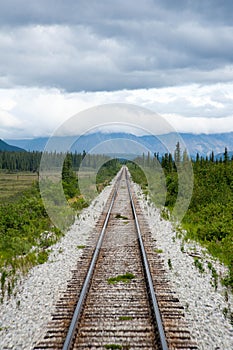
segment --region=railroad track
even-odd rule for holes
[[[82,260],[73,272],[73,276],[69,282],[65,293],[57,303],[56,310],[48,327],[45,337],[35,346],[33,350],[52,349],[158,349],[199,349],[192,339],[185,320],[183,309],[170,287],[165,275],[163,263],[156,251],[156,245],[151,236],[148,225],[143,216],[131,187],[127,169],[123,167],[107,203],[106,207],[97,224],[96,229],[83,252]]]

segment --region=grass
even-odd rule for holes
[[[205,270],[202,263],[198,260],[200,259],[196,257],[194,259],[194,263],[195,267],[199,270],[200,273],[204,273]]]
[[[78,244],[77,249],[83,249],[87,246],[83,245],[79,245]]]
[[[163,250],[161,249],[154,249],[154,252],[160,254],[158,253],[163,253]]]
[[[122,215],[118,213],[119,214],[116,214],[115,218],[117,219],[128,220],[128,217]]]
[[[171,271],[173,268],[172,263],[170,257],[168,260],[168,266]]]
[[[108,280],[108,284],[115,284],[120,282],[127,283],[131,281],[131,280],[135,278],[135,277],[136,276],[131,273],[127,272],[127,273],[123,275],[119,275],[114,277],[110,277]]]
[[[122,349],[122,346],[118,344],[107,344],[103,347],[105,347],[105,349]]]
[[[134,318],[131,316],[120,316],[119,319],[120,321],[124,321],[131,320]]]
[[[215,290],[217,290],[218,282],[218,275],[216,270],[213,266],[211,262],[208,262],[208,269],[211,271],[212,275],[212,283],[215,288]]]
[[[48,260],[49,252],[48,248],[53,244],[61,237],[62,233],[52,225],[46,213],[36,184],[31,185],[28,180],[26,188],[19,192],[7,200],[1,203],[0,208],[0,274],[1,278],[0,285],[1,288],[0,293],[1,302],[5,295],[11,295],[18,279],[22,275],[26,274],[31,267],[37,264],[42,264]],[[25,188],[25,184],[21,187]],[[8,174],[3,174],[7,176]]]
[[[40,251],[37,256],[37,260],[38,264],[42,264],[46,262],[48,259],[49,255],[49,251],[45,250],[47,251]]]
[[[17,197],[16,195],[31,187],[32,184],[38,179],[38,175],[35,173],[19,172],[21,173],[9,173],[1,171],[0,172],[0,202],[6,202],[15,201]]]

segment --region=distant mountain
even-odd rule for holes
[[[193,134],[181,134],[182,137],[191,155],[196,155],[196,153],[198,153],[203,156],[209,155],[213,150],[215,156],[216,154],[224,152],[226,146],[228,150],[229,151],[233,151],[233,132],[228,132],[230,133],[208,134],[210,135],[202,134],[195,135]]]
[[[116,149],[119,154],[124,154],[126,150],[130,154],[141,154],[146,151],[155,152],[159,152],[161,155],[168,151],[173,151],[178,140],[177,134],[173,133],[156,136],[150,135],[138,136],[127,133],[103,133],[99,132],[80,136],[53,137],[50,150],[63,151],[69,150],[73,151],[81,152],[85,151],[90,153],[101,153],[116,154]],[[187,133],[179,134],[183,140],[186,148],[191,156],[195,156],[198,152],[200,156],[205,156],[210,154],[213,150],[215,155],[224,152],[225,147],[227,147],[229,151],[233,151],[233,132],[228,133],[218,134],[212,134],[208,135],[204,134],[193,134]],[[25,149],[29,151],[43,151],[45,146],[49,139],[45,137],[43,138],[16,140],[6,140],[11,144]]]
[[[25,150],[16,146],[12,145],[9,144],[0,139],[0,151],[9,151],[20,152],[24,152]]]
[[[224,157],[224,152],[218,154],[214,157],[219,160],[222,159],[223,161]],[[228,157],[229,159],[233,159],[233,151],[229,151],[231,152],[228,152]]]
[[[48,137],[41,137],[43,138],[25,139],[19,139],[13,140],[15,139],[9,139],[5,141],[9,143],[9,144],[22,148],[28,151],[43,151],[44,148],[48,140]]]

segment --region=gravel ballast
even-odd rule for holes
[[[229,310],[233,310],[233,304],[232,295],[218,283],[216,291],[211,272],[207,265],[209,261],[220,275],[225,273],[225,268],[209,256],[203,253],[203,249],[195,243],[182,243],[182,239],[177,237],[172,224],[168,221],[161,219],[160,211],[144,199],[143,195],[139,187],[135,184],[135,190],[138,195],[141,208],[148,219],[152,234],[156,241],[159,253],[163,259],[168,276],[176,293],[184,307],[187,320],[190,326],[190,330],[193,334],[201,350],[227,350],[233,349],[233,328],[228,318]],[[52,247],[52,251],[47,262],[31,269],[26,278],[21,281],[17,288],[17,294],[9,300],[5,300],[0,309],[0,349],[28,350],[32,348],[44,334],[57,300],[66,289],[66,282],[72,277],[72,270],[81,256],[83,250],[76,247],[85,245],[90,234],[93,229],[110,193],[112,186],[107,186],[89,208],[85,209],[64,237]],[[194,264],[194,255],[199,256],[204,268],[203,274]]]

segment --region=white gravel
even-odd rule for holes
[[[141,206],[149,220],[152,233],[157,242],[157,246],[163,251],[161,255],[164,260],[168,275],[179,298],[185,309],[187,320],[201,350],[233,350],[233,328],[228,319],[224,317],[223,310],[233,310],[233,297],[228,293],[229,300],[226,302],[226,289],[219,284],[216,292],[211,283],[211,274],[207,266],[207,261],[211,261],[218,273],[225,273],[223,266],[204,253],[202,248],[196,244],[184,244],[181,252],[182,240],[178,238],[170,222],[161,219],[159,210],[155,208],[152,204],[145,201],[139,187],[135,184],[135,189],[139,196]],[[82,249],[77,249],[77,245],[85,245],[88,237],[96,222],[110,192],[112,186],[108,186],[89,207],[83,211],[79,218],[63,238],[53,247],[48,262],[33,268],[17,287],[18,291],[16,296],[4,301],[0,308],[0,349],[28,350],[32,348],[45,332],[45,328],[56,302],[61,294],[66,288],[66,283],[71,277],[71,271],[75,266],[82,253]],[[194,265],[194,258],[188,254],[193,253],[200,254],[205,271],[201,274]],[[168,268],[168,259],[171,259],[172,269]]]
[[[201,350],[233,350],[233,325],[231,325],[229,317],[231,312],[233,312],[233,296],[229,291],[218,282],[217,290],[215,290],[212,275],[208,266],[209,261],[215,269],[220,277],[226,273],[226,268],[221,264],[210,256],[201,246],[193,242],[184,243],[182,238],[178,238],[179,234],[175,231],[171,222],[161,219],[159,210],[155,208],[153,204],[145,200],[143,195],[139,186],[135,185],[135,192],[138,194],[140,205],[149,222],[152,234],[156,241],[158,249],[162,251],[161,256],[163,260],[173,288],[185,309],[186,318],[188,322],[190,330],[194,336]],[[202,274],[194,264],[194,256],[200,256],[199,260],[205,270]],[[229,313],[227,317],[223,316],[225,312]],[[169,258],[171,262],[170,269],[168,263]]]

